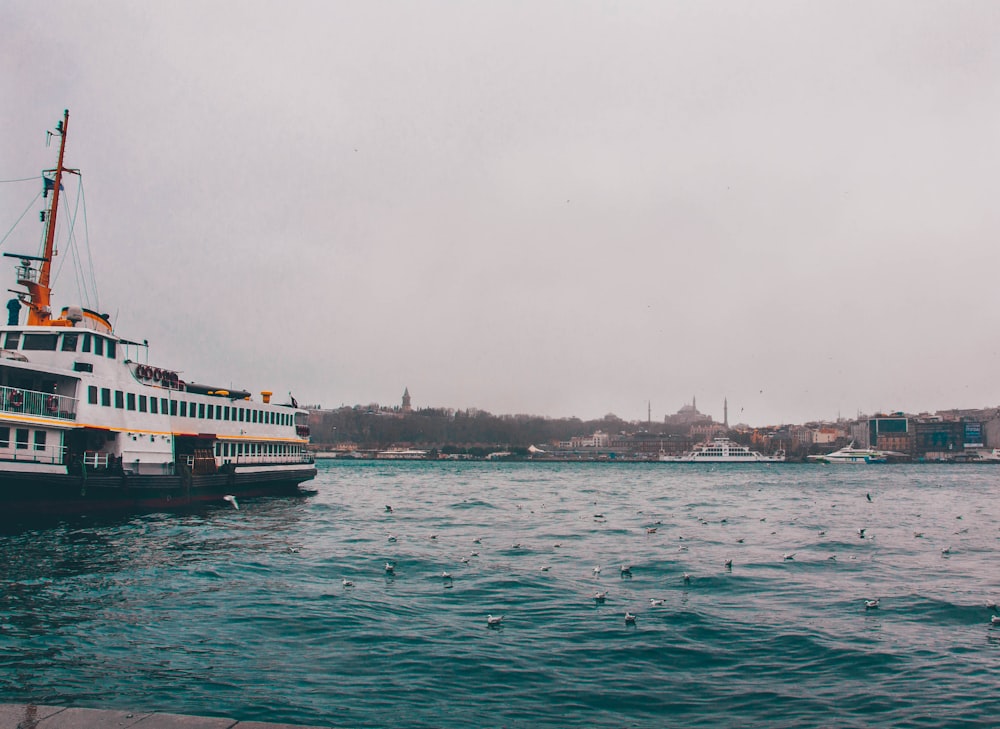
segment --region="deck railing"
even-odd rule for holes
[[[19,414],[32,415],[58,419],[75,420],[77,407],[77,399],[63,395],[3,386],[0,389],[0,411]]]

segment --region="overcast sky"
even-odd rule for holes
[[[407,386],[417,407],[474,407],[498,413],[638,419],[660,420],[696,396],[699,409],[720,419],[728,396],[730,421],[766,425],[892,410],[916,411],[1000,405],[1000,2],[666,2],[258,2],[6,1],[0,7],[0,180],[28,177],[55,164],[56,147],[45,148],[45,133],[70,109],[67,165],[83,169],[86,215],[77,214],[77,239],[89,238],[102,310],[112,314],[120,336],[150,341],[150,361],[203,383],[295,394],[300,404],[396,404]],[[0,184],[0,236],[32,201],[37,184]],[[36,252],[40,235],[36,204],[1,250]],[[66,246],[53,300],[60,306],[80,301]],[[76,209],[76,185],[67,185],[67,210]]]

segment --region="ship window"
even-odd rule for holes
[[[170,403],[170,412],[171,416],[177,416],[178,412],[178,401],[171,400]]]
[[[112,340],[106,340],[106,355],[108,358],[115,359],[116,357],[116,342]]]
[[[101,388],[101,405],[109,407],[111,406],[111,392],[109,388]]]
[[[86,332],[83,336],[82,343],[81,352],[87,353],[91,351],[91,345],[92,335]]]
[[[243,408],[239,408],[238,411],[238,418],[239,422],[244,422],[244,415],[245,411]]]
[[[187,402],[185,401],[181,401],[180,404],[180,416],[182,417],[186,417],[187,415]]]
[[[98,388],[95,386],[88,386],[88,403],[97,405],[98,401]]]
[[[22,349],[26,350],[47,351],[56,351],[56,342],[58,335],[52,334],[25,333],[22,344]]]
[[[148,399],[146,395],[140,395],[138,403],[139,407],[139,412],[147,412],[147,403]],[[155,403],[155,397],[154,400]]]
[[[124,407],[124,395],[123,391],[117,390],[115,392],[115,407],[120,409]]]
[[[79,334],[74,332],[75,333],[67,333],[63,334],[62,346],[61,347],[62,351],[76,352],[78,346]]]
[[[0,428],[0,448],[9,448],[10,444],[10,428],[5,426]]]
[[[224,410],[224,414],[223,419],[226,420],[230,420],[230,407],[225,405]]]
[[[103,350],[104,338],[95,335],[93,345],[93,353],[96,355],[103,355]]]
[[[16,429],[16,449],[28,449],[28,435],[29,431],[26,429],[22,429],[18,428],[20,429]]]
[[[132,411],[136,410],[136,397],[135,393],[128,392],[127,395],[127,409]]]
[[[46,432],[41,430],[35,430],[34,433],[34,450],[39,451],[44,451],[46,443]]]
[[[206,415],[207,419],[215,419],[215,405],[210,403],[207,407],[207,411]]]
[[[152,414],[158,414],[158,407],[159,399],[155,397],[149,397],[149,409]]]
[[[8,332],[6,338],[5,344],[5,348],[11,350],[16,350],[19,348],[20,332]]]
[[[205,404],[203,403],[199,403],[198,408],[198,417],[204,419],[206,414],[205,409]]]

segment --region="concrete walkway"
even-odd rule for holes
[[[159,713],[149,713],[73,708],[27,704],[0,704],[0,729],[124,729],[130,727],[140,729],[321,729],[317,727],[305,727],[298,725],[239,721],[230,718],[206,717]]]

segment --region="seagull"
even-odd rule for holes
[[[487,623],[488,627],[499,627],[504,619],[504,616],[493,616],[490,614],[488,614],[487,619]]]
[[[994,616],[991,616],[991,625],[996,626],[1000,626],[1000,616],[996,615],[992,615]]]
[[[725,568],[726,568],[731,570],[733,565],[733,560],[728,558],[725,562]]]
[[[649,601],[651,606],[662,606],[666,603],[664,599],[658,599],[650,598]]]
[[[865,610],[876,609],[879,607],[879,599],[869,599],[864,602]]]
[[[626,625],[630,624],[635,625],[637,616],[627,611],[626,610],[624,618]]]
[[[689,574],[685,572],[683,575],[682,580],[683,578],[684,583],[689,584],[691,580],[691,578]]]
[[[394,511],[393,510],[392,506],[387,504],[386,506],[385,504],[385,510],[387,513],[391,513]]]
[[[782,558],[786,561],[793,560],[794,560],[795,554],[797,553],[784,553]]]
[[[950,546],[942,549],[941,552],[942,555],[949,555],[951,552]]]
[[[646,534],[652,534],[656,533],[657,529],[658,528],[652,527],[646,529]]]
[[[626,577],[632,577],[631,565],[627,565],[623,564],[620,569],[621,576]]]
[[[385,570],[386,574],[390,575],[394,575],[395,565],[393,562],[385,562]]]
[[[443,580],[448,581],[452,580],[452,576],[449,572],[445,571],[443,572],[442,572],[441,576]]]
[[[353,581],[349,580],[345,578],[346,579],[342,579],[342,584],[345,588],[348,587],[353,587],[354,585]]]
[[[598,575],[601,573],[601,567],[598,565],[593,568],[593,574]]]
[[[473,543],[476,544],[481,544],[481,538],[478,537],[473,539]]]
[[[607,595],[607,591],[599,591],[594,593],[593,598],[595,602],[602,603],[606,600]]]
[[[392,534],[389,534],[387,538],[388,543],[389,542],[397,542],[397,536]]]
[[[864,539],[865,535],[866,528],[859,528],[857,533],[858,533],[859,538]]]
[[[223,500],[230,503],[234,509],[239,510],[239,506],[236,499],[234,495],[223,495]]]
[[[548,566],[542,566],[541,568],[540,566],[540,571],[545,572],[549,571],[550,567]]]

